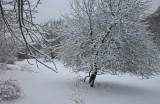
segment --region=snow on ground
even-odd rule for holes
[[[5,101],[1,103],[4,104],[74,104],[71,99],[77,92],[73,90],[73,84],[75,80],[74,79],[79,75],[77,75],[66,68],[58,61],[56,63],[58,70],[58,74],[55,73],[51,70],[41,65],[39,65],[40,69],[37,68],[36,65],[29,65],[26,60],[21,62],[17,62],[16,65],[8,65],[13,68],[12,71],[7,71],[0,73],[0,79],[3,80],[11,78],[13,79],[17,79],[22,88],[24,93],[22,97],[18,99],[10,101]],[[90,88],[87,84],[85,87],[86,92],[80,97],[85,97],[85,100],[86,104],[160,104],[160,76],[155,76],[157,77],[147,80],[139,80],[138,78],[129,76],[127,75],[121,77],[108,75],[105,75],[101,76],[97,76],[94,88]],[[45,63],[47,64],[53,67],[53,63]],[[30,63],[35,63],[35,61],[30,59]]]

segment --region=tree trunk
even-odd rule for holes
[[[92,88],[94,85],[94,83],[97,73],[96,71],[92,73],[89,79],[89,83]]]

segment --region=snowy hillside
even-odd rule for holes
[[[83,99],[82,103],[84,100],[86,104],[160,104],[160,76],[155,76],[157,77],[147,80],[140,80],[137,78],[125,75],[120,77],[116,76],[107,75],[101,76],[97,76],[97,77],[94,88],[89,87],[89,85],[85,84],[83,84],[83,82],[81,87],[80,84],[75,84],[76,80],[75,79],[79,76],[74,73],[73,73],[66,68],[58,61],[56,63],[58,70],[59,73],[57,74],[53,72],[45,67],[41,65],[39,65],[40,69],[37,68],[36,65],[29,65],[26,60],[21,62],[17,62],[16,65],[10,65],[11,68],[12,66],[12,71],[7,71],[0,73],[0,79],[3,80],[11,78],[13,79],[17,79],[23,90],[23,96],[18,99],[10,101],[5,101],[0,103],[1,104],[76,104],[73,100]],[[31,63],[35,63],[34,60],[30,60]],[[47,63],[48,65],[53,66],[52,63]],[[75,89],[81,89],[77,91],[83,91],[81,92],[76,92],[77,90]],[[78,95],[80,93],[83,95]]]

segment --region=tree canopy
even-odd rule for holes
[[[89,72],[91,70],[99,73],[100,74],[111,74],[115,75],[129,73],[127,74],[135,75],[142,78],[148,78],[158,73],[159,73],[159,57],[155,46],[151,40],[150,35],[151,33],[146,29],[146,25],[142,21],[144,18],[145,11],[149,8],[150,0],[72,0],[71,5],[72,11],[71,15],[66,17],[67,24],[68,28],[66,28],[65,34],[62,34],[63,40],[60,47],[58,48],[59,52],[59,56],[63,61],[65,65],[71,67],[75,71],[85,71]]]

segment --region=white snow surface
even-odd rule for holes
[[[1,102],[3,104],[75,104],[72,99],[72,96],[74,96],[76,92],[74,92],[73,87],[77,88],[73,85],[73,84],[75,80],[74,79],[78,77],[76,76],[82,75],[80,76],[84,77],[84,73],[78,75],[74,73],[70,70],[64,67],[60,61],[56,61],[57,68],[59,73],[57,74],[52,71],[53,70],[48,69],[42,65],[39,64],[40,69],[38,69],[36,65],[34,60],[28,60],[35,65],[32,65],[28,64],[26,60],[25,61],[17,62],[16,65],[10,65],[8,66],[12,67],[12,71],[8,71],[2,72],[0,74],[0,80],[5,80],[10,78],[18,80],[19,83],[22,88],[23,92],[23,96],[19,98],[14,100]],[[93,88],[89,87],[86,83],[85,88],[87,89],[84,96],[85,104],[160,104],[160,76],[156,76],[153,78],[146,80],[141,80],[136,77],[125,75],[120,77],[107,74],[108,75],[105,75],[97,76],[95,83],[95,87]],[[46,64],[52,67],[54,67],[52,63],[47,62]]]

